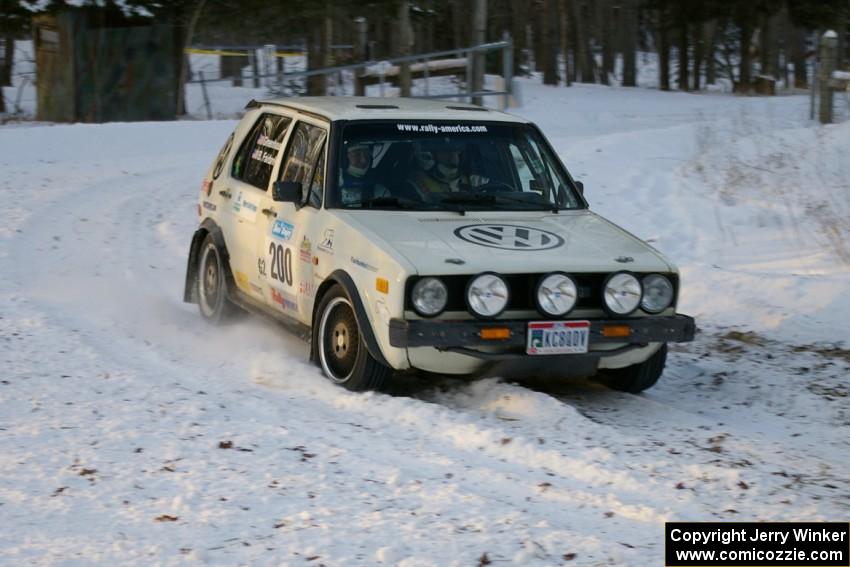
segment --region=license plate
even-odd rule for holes
[[[579,354],[588,352],[588,345],[590,325],[590,321],[547,321],[543,322],[528,322],[527,345],[527,354],[532,355],[563,354]]]

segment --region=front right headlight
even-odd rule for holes
[[[658,313],[664,310],[670,306],[674,297],[674,289],[672,284],[668,278],[660,274],[651,274],[643,278],[643,298],[641,302],[641,307],[646,311],[650,313]]]
[[[641,301],[642,297],[642,289],[640,281],[632,274],[625,272],[619,272],[609,276],[606,281],[603,287],[603,295],[606,308],[614,315],[624,316],[632,313],[637,308]]]
[[[426,317],[433,317],[439,314],[445,309],[448,298],[448,291],[446,286],[440,279],[433,277],[427,277],[419,280],[413,287],[411,294],[411,301],[415,311],[420,315]]]

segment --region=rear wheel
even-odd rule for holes
[[[207,234],[201,248],[197,279],[198,291],[197,295],[200,313],[205,320],[213,324],[222,324],[238,313],[239,309],[227,298],[227,287],[225,275],[226,268],[223,264],[220,253],[212,237]]]
[[[378,362],[368,351],[360,331],[351,301],[341,286],[334,286],[323,297],[317,310],[318,324],[314,325],[314,340],[319,362],[325,375],[332,381],[352,391],[378,390],[391,374],[392,369]]]
[[[613,389],[631,393],[639,393],[655,385],[661,376],[665,366],[667,354],[667,345],[665,342],[652,356],[642,363],[619,369],[605,371],[606,376],[602,377],[601,381],[607,386]]]

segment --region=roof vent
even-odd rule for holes
[[[398,109],[399,107],[395,105],[387,104],[357,104],[356,107],[363,109]]]
[[[467,107],[461,106],[447,105],[446,107],[447,109],[458,110],[474,111],[483,112],[488,112],[490,109],[479,107]]]

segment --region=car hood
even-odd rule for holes
[[[464,216],[452,213],[385,211],[336,211],[340,218],[371,238],[374,243],[384,243],[408,260],[419,275],[447,275],[493,271],[503,273],[529,273],[560,270],[571,272],[646,271],[675,272],[674,266],[649,245],[603,218],[587,210],[552,213],[531,213],[519,212],[487,213],[469,212]]]

